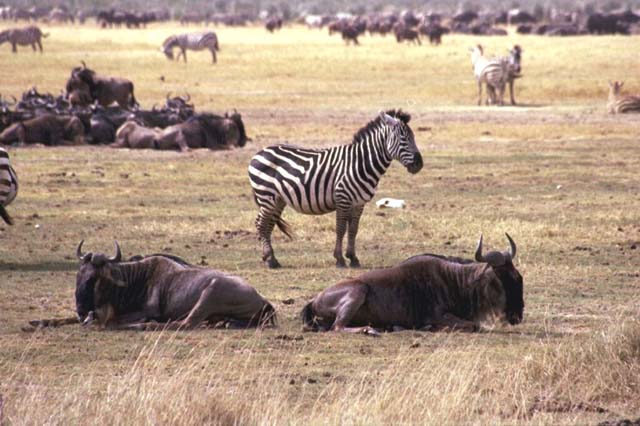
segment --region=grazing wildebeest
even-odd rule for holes
[[[512,325],[522,322],[524,306],[522,277],[513,264],[516,253],[516,243],[507,235],[511,249],[506,252],[493,251],[482,255],[482,235],[478,243],[475,256],[476,263],[470,260],[428,254],[415,256],[393,267],[370,271],[354,278],[344,280],[324,290],[303,308],[301,315],[305,330],[310,331],[328,330],[354,332],[376,333],[376,327],[388,330],[411,329],[438,330],[443,328],[468,331],[478,331],[480,322],[493,315],[501,316]]]
[[[44,33],[36,26],[29,26],[24,28],[8,29],[0,32],[0,45],[6,42],[12,43],[12,53],[17,53],[17,45],[25,46],[31,44],[33,51],[36,51],[36,44],[42,54],[43,50],[41,39],[48,37],[49,33]]]
[[[9,153],[4,149],[0,147],[0,217],[9,225],[13,225],[13,221],[12,219],[6,210],[6,208],[16,197],[18,190],[18,185],[17,176],[9,161]]]
[[[81,263],[77,276],[75,297],[78,320],[86,324],[96,321],[103,327],[118,329],[133,329],[140,330],[164,328],[173,329],[190,329],[206,324],[213,326],[225,320],[239,327],[260,327],[276,324],[275,308],[241,277],[224,273],[213,269],[194,266],[175,256],[160,254],[141,257],[136,260],[123,262],[119,244],[115,242],[116,254],[112,257],[98,253],[82,253],[83,240],[77,248],[77,256]]]
[[[423,166],[422,157],[416,145],[413,132],[409,126],[410,115],[398,110],[379,112],[379,116],[356,133],[351,144],[324,149],[303,148],[290,145],[274,145],[261,150],[251,160],[248,171],[255,201],[259,208],[256,224],[259,239],[262,244],[262,259],[269,268],[280,268],[271,244],[271,235],[275,225],[286,235],[290,236],[290,226],[280,217],[287,204],[302,214],[318,215],[336,211],[336,242],[333,254],[338,267],[346,267],[342,247],[344,236],[348,229],[348,243],[346,253],[351,262],[351,267],[359,267],[355,244],[359,223],[365,204],[373,198],[379,181],[393,160],[399,160],[411,174],[419,173]]]
[[[419,27],[419,32],[424,35],[428,36],[430,44],[436,45],[440,45],[441,41],[442,35],[448,33],[450,30],[446,27],[442,26],[438,23],[429,23]]]
[[[405,41],[415,44],[421,45],[421,43],[419,35],[420,35],[418,31],[412,28],[410,28],[401,23],[397,23],[394,29],[395,36],[398,43]]]
[[[607,110],[609,114],[630,113],[636,113],[640,112],[640,96],[636,95],[621,95],[620,91],[625,82],[612,81],[608,82],[610,88],[607,105]]]
[[[73,144],[80,144],[84,143],[84,127],[79,118],[71,116],[58,116],[50,113],[46,113],[29,120],[12,124],[0,134],[0,143],[5,144],[18,143],[22,144],[39,143],[46,145]]]
[[[355,26],[347,23],[342,27],[341,34],[343,39],[347,45],[351,42],[356,45],[360,44],[358,40],[359,33]]]
[[[217,61],[216,51],[220,51],[217,34],[209,30],[208,32],[173,35],[164,40],[162,47],[162,51],[168,59],[173,60],[174,58],[173,51],[174,47],[178,47],[180,51],[174,59],[178,60],[182,54],[185,64],[187,61],[186,50],[188,49],[198,51],[208,49],[212,55],[212,61],[215,65]]]
[[[282,18],[276,17],[271,17],[266,21],[265,26],[266,30],[271,33],[272,33],[276,30],[277,30],[281,29],[282,25]]]
[[[86,67],[86,63],[82,62],[82,67],[77,67],[73,69],[70,77],[67,82],[66,91],[71,103],[75,105],[86,105],[86,103],[81,103],[89,99],[91,104],[96,101],[101,105],[107,107],[115,102],[123,108],[133,107],[138,105],[134,95],[134,84],[129,80],[124,78],[100,76],[94,71]],[[80,101],[75,102],[76,99]]]

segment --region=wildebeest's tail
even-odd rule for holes
[[[312,304],[313,304],[313,300],[306,304],[301,313],[301,317],[303,324],[303,331],[318,331],[319,328],[315,318],[315,313],[314,315]]]
[[[6,210],[4,206],[0,205],[0,217],[9,225],[13,225],[13,221],[12,219]]]
[[[260,327],[271,326],[277,326],[277,315],[275,309],[271,303],[265,301],[265,303],[262,309],[260,316],[259,325]]]

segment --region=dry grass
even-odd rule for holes
[[[539,37],[477,38],[452,35],[440,48],[399,46],[390,38],[364,38],[359,48],[346,48],[339,39],[302,28],[287,28],[272,37],[259,28],[219,29],[222,51],[214,68],[207,53],[193,53],[187,66],[166,61],[157,48],[162,39],[179,28],[155,26],[142,31],[52,27],[42,56],[27,51],[13,56],[5,44],[0,52],[0,93],[17,95],[35,83],[40,90],[57,92],[80,58],[100,72],[130,77],[136,83],[136,96],[146,106],[161,102],[167,92],[189,92],[200,110],[240,109],[254,143],[241,151],[188,153],[114,151],[98,147],[11,149],[11,154],[22,185],[18,199],[9,207],[17,226],[0,228],[0,393],[5,401],[4,422],[11,424],[274,424],[515,424],[584,424],[637,414],[639,334],[637,303],[640,237],[638,195],[637,117],[605,115],[606,79],[627,80],[627,86],[638,86],[625,72],[638,68],[638,57],[629,54],[638,37],[588,37],[556,39]],[[297,313],[314,293],[353,272],[333,268],[334,216],[310,217],[284,212],[297,234],[291,243],[276,233],[275,251],[286,268],[273,272],[261,267],[253,225],[255,211],[245,170],[253,151],[282,140],[315,147],[344,143],[381,108],[401,107],[413,113],[412,125],[425,159],[425,170],[412,177],[395,164],[381,182],[378,195],[406,199],[406,210],[377,212],[372,205],[366,208],[359,237],[360,258],[366,268],[385,266],[421,252],[469,255],[481,230],[492,248],[507,245],[502,233],[509,232],[519,244],[518,267],[525,277],[526,321],[518,327],[497,326],[477,335],[401,332],[379,338],[301,333]],[[113,237],[120,241],[126,255],[164,251],[242,275],[279,308],[281,328],[257,333],[200,330],[188,333],[97,332],[71,327],[26,334],[19,329],[29,319],[69,316],[74,309],[75,245],[84,237],[88,250],[110,250]],[[524,46],[524,76],[517,88],[522,107],[477,108],[467,48],[480,41],[496,54],[515,42]],[[280,302],[293,297],[293,306]]]

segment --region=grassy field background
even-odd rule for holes
[[[640,253],[638,117],[605,115],[608,79],[626,80],[625,90],[639,92],[637,37],[550,38],[531,36],[485,37],[449,36],[441,47],[398,45],[393,38],[362,37],[360,47],[348,47],[325,32],[293,26],[271,36],[261,28],[217,28],[222,50],[214,67],[207,52],[189,52],[189,64],[168,62],[158,49],[164,38],[185,28],[160,25],[137,31],[58,26],[45,28],[44,55],[22,48],[14,56],[7,45],[0,46],[0,94],[17,96],[35,84],[40,91],[60,92],[73,66],[83,60],[97,72],[131,78],[143,107],[163,103],[166,93],[190,93],[198,111],[240,110],[252,141],[243,149],[220,152],[198,151],[189,153],[115,150],[102,147],[14,148],[9,151],[21,185],[18,197],[9,209],[17,225],[0,227],[0,386],[5,424],[411,424],[594,424],[598,421],[640,416],[640,327],[638,306]],[[479,334],[399,332],[380,337],[302,333],[298,312],[315,293],[358,270],[337,270],[332,257],[336,216],[306,217],[285,209],[284,218],[293,225],[297,238],[289,242],[276,231],[274,247],[284,269],[272,272],[262,267],[253,221],[257,212],[252,200],[246,169],[252,153],[269,144],[287,142],[307,146],[329,146],[350,142],[352,134],[386,108],[401,108],[413,114],[412,125],[426,165],[415,177],[395,163],[381,181],[377,197],[401,198],[407,201],[407,209],[378,211],[373,204],[366,207],[359,234],[359,255],[364,269],[387,266],[421,252],[470,256],[481,231],[488,247],[504,249],[506,231],[518,242],[517,266],[525,279],[525,321],[517,327],[490,324]],[[116,238],[127,255],[164,251],[243,276],[278,307],[280,328],[262,331],[198,331],[174,333],[97,332],[73,326],[24,334],[20,329],[29,320],[73,315],[77,243],[84,238],[86,250],[110,252]],[[523,78],[516,83],[518,107],[478,107],[468,48],[481,42],[489,53],[502,54],[516,42],[523,47]]]

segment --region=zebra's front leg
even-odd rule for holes
[[[336,212],[336,242],[334,252],[334,257],[336,260],[336,266],[340,268],[346,267],[346,263],[344,258],[342,254],[342,245],[345,233],[346,233],[349,220],[350,212],[349,210],[342,210],[338,209]]]
[[[482,97],[482,82],[480,81],[478,81],[478,106],[480,106],[483,104],[481,103]]]
[[[357,268],[361,266],[359,260],[356,255],[356,238],[358,231],[359,225],[359,221],[363,212],[364,206],[357,206],[352,209],[350,217],[348,223],[348,243],[346,252],[346,256],[350,261],[350,267]]]

